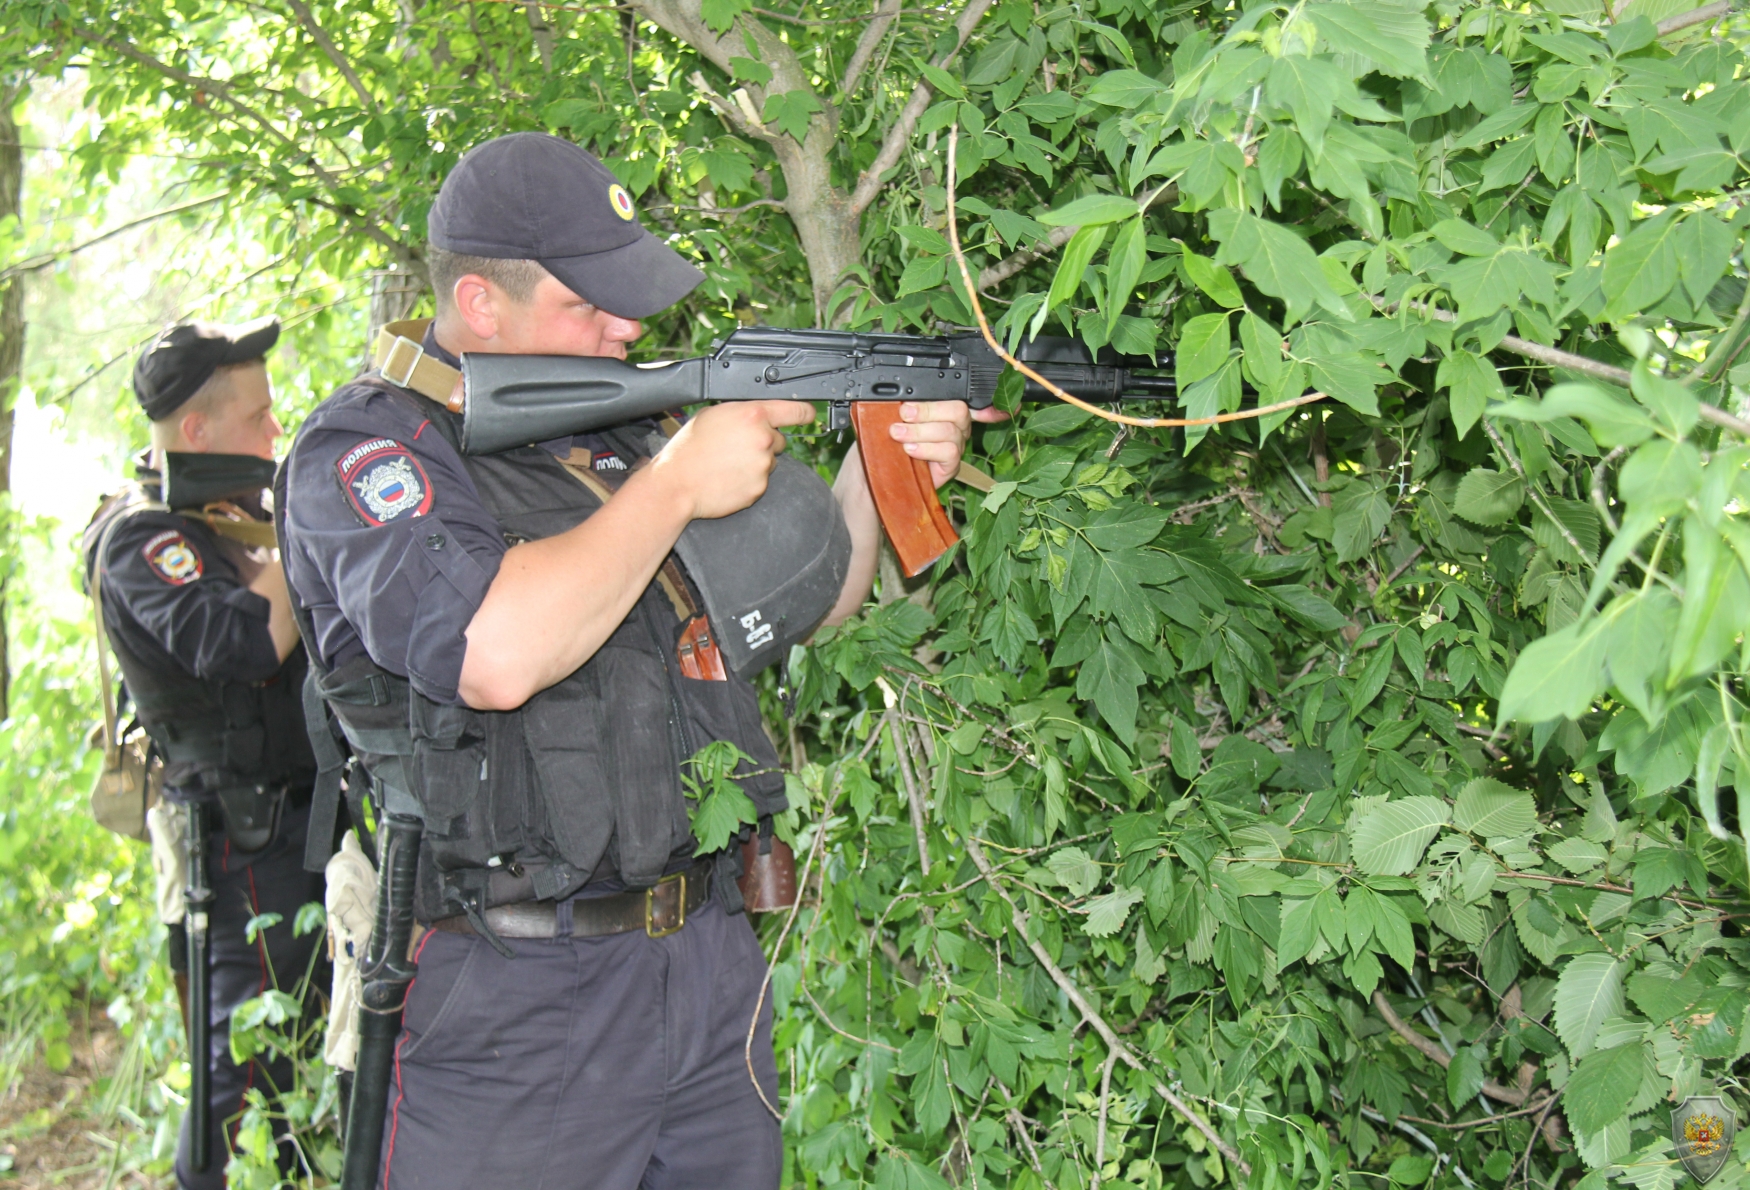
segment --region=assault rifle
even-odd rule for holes
[[[704,402],[777,399],[827,402],[829,431],[855,428],[865,470],[884,526],[908,577],[922,571],[958,539],[937,500],[927,464],[910,457],[888,433],[904,401],[963,401],[975,409],[989,407],[1005,365],[978,333],[937,337],[755,327],[734,331],[705,357],[642,365],[604,358],[469,353],[462,356],[464,388],[449,404],[463,415],[462,447],[468,454],[485,454],[659,415],[672,408]],[[1172,396],[1177,386],[1152,360],[1103,351],[1096,357],[1077,339],[1041,337],[1022,345],[1016,357],[1073,395],[1087,401],[1156,400]],[[1037,401],[1049,395],[1030,379],[1024,396]]]

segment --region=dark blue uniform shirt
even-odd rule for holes
[[[243,547],[217,537],[206,525],[168,512],[143,511],[130,516],[113,530],[106,552],[102,588],[105,623],[113,638],[149,667],[177,670],[207,681],[247,683],[267,681],[281,666],[269,629],[270,605],[266,598],[248,590],[239,568]]]
[[[406,677],[426,698],[459,705],[458,684],[466,647],[466,629],[481,604],[508,547],[500,524],[486,509],[461,458],[428,418],[436,407],[422,408],[410,397],[385,391],[379,384],[354,382],[340,388],[308,417],[288,457],[286,510],[287,578],[311,617],[316,657],[331,671],[364,653],[385,670]],[[593,450],[601,470],[623,469],[623,462],[592,434],[542,445],[561,457],[576,445]],[[455,368],[461,363],[426,333],[426,353]]]

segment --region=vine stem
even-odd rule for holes
[[[1325,399],[1327,394],[1315,391],[1292,399],[1253,409],[1201,418],[1138,418],[1106,410],[1072,395],[1019,360],[1006,350],[992,333],[958,237],[955,185],[958,124],[951,126],[947,153],[946,192],[950,246],[983,337],[999,358],[1060,400],[1105,420],[1122,425],[1145,428],[1172,428],[1202,426],[1252,419]]]
[[[1010,908],[1015,929],[1046,973],[1121,1061],[1149,1079],[1152,1087],[1177,1113],[1201,1133],[1226,1159],[1249,1177],[1253,1170],[1236,1150],[1180,1097],[1153,1076],[1144,1063],[1088,1001],[1079,988],[1056,963],[1043,945],[1031,937],[1028,930],[1029,914],[1019,906],[1000,879],[977,840],[969,836],[964,840],[968,855],[990,885]]]

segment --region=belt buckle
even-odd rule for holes
[[[645,909],[645,931],[650,938],[666,937],[680,931],[685,926],[687,892],[685,871],[664,878],[655,886],[646,890]],[[657,926],[655,912],[655,894],[660,887],[676,882],[679,884],[677,902],[678,921],[670,928],[661,928]]]
[[[425,354],[423,345],[403,336],[399,336],[386,354],[378,374],[391,383],[403,388],[410,388],[414,371]],[[402,377],[398,379],[389,375],[390,366],[404,346],[412,348],[414,353],[409,361]]]

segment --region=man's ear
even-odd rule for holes
[[[457,280],[453,293],[454,303],[458,316],[477,339],[487,340],[496,337],[499,327],[501,292],[486,279],[476,274],[466,274]]]
[[[206,411],[192,411],[185,414],[178,422],[178,431],[184,445],[193,453],[203,453],[209,450],[209,420]]]

